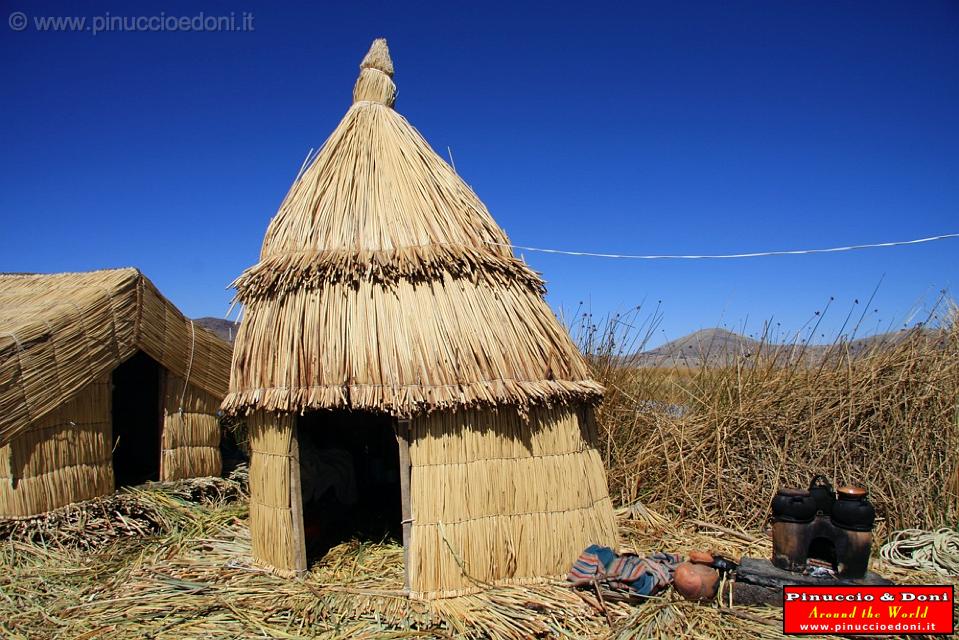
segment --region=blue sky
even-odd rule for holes
[[[387,36],[397,69],[398,108],[444,156],[450,147],[459,173],[471,184],[516,244],[613,253],[720,253],[830,246],[913,238],[959,230],[959,5],[954,2],[806,1],[581,3],[224,3],[4,2],[0,19],[0,209],[3,233],[0,271],[56,271],[137,265],[189,316],[224,315],[230,301],[227,284],[256,258],[265,228],[309,148],[320,145],[348,108],[359,61],[375,36]],[[959,239],[926,245],[821,256],[765,258],[723,262],[632,262],[526,253],[525,259],[547,278],[553,308],[575,309],[582,300],[597,315],[661,301],[662,320],[654,343],[719,323],[755,332],[770,317],[786,332],[797,330],[835,297],[820,331],[836,331],[849,309],[882,282],[865,327],[874,330],[921,317],[940,289],[956,289]],[[41,33],[33,21],[37,16],[194,16],[252,13],[254,31],[226,33]],[[26,30],[10,30],[9,15],[19,10],[28,17]]]

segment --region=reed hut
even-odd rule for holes
[[[230,345],[187,319],[136,268],[47,275],[0,274],[0,517],[28,516],[112,492],[117,486],[220,474],[218,408],[228,388]]]
[[[259,260],[233,283],[244,309],[235,344],[229,393],[222,405],[226,411],[248,415],[251,443],[251,525],[254,559],[287,575],[305,571],[312,536],[326,534],[346,512],[359,509],[329,498],[354,474],[360,512],[392,519],[404,539],[408,590],[419,598],[466,594],[492,584],[528,582],[565,573],[580,551],[590,543],[615,545],[616,531],[603,463],[595,448],[594,406],[603,388],[591,379],[585,360],[544,300],[544,281],[511,251],[508,238],[473,191],[394,108],[393,67],[385,41],[377,39],[361,63],[350,109],[314,158],[308,159],[268,227]],[[308,458],[319,455],[340,465],[312,465],[307,488]],[[316,501],[318,468],[329,499]]]

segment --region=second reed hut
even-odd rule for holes
[[[615,544],[616,531],[603,463],[595,448],[593,409],[602,393],[575,345],[543,299],[544,281],[511,253],[508,239],[472,190],[393,107],[396,91],[386,42],[378,39],[363,60],[347,115],[293,184],[267,230],[259,261],[233,283],[245,310],[236,340],[227,411],[248,414],[251,448],[251,524],[254,558],[285,573],[303,572],[316,539],[343,532],[346,514],[388,521],[403,532],[409,590],[416,596],[437,597],[463,594],[493,583],[529,581],[565,573],[582,549],[591,543]]]
[[[228,386],[230,345],[187,319],[135,268],[78,273],[48,274],[0,274],[0,517],[28,516],[112,492],[118,486],[219,474],[221,469],[219,421],[216,414]]]

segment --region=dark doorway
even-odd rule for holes
[[[159,480],[160,462],[160,392],[161,368],[158,363],[142,352],[138,352],[115,369],[112,376],[113,387],[112,400],[113,466],[116,487],[137,485],[152,480]]]
[[[308,564],[323,557],[329,549],[338,544],[355,538],[363,541],[401,540],[401,496],[398,449],[392,416],[359,411],[315,411],[299,417],[297,421],[305,537]]]
[[[827,563],[833,570],[837,570],[837,563],[836,550],[833,542],[827,538],[821,537],[816,537],[811,542],[808,551],[807,558],[819,561],[823,563]]]

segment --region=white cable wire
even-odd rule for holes
[[[630,255],[561,250],[492,242],[487,243],[491,245],[508,247],[518,250],[565,255],[625,259],[657,260],[664,259],[686,259],[690,260],[707,259],[726,259],[789,255],[798,255],[841,252],[864,249],[889,247],[918,244],[953,238],[959,238],[959,232],[911,240],[854,245],[831,248],[771,251],[735,254],[711,255]]]

